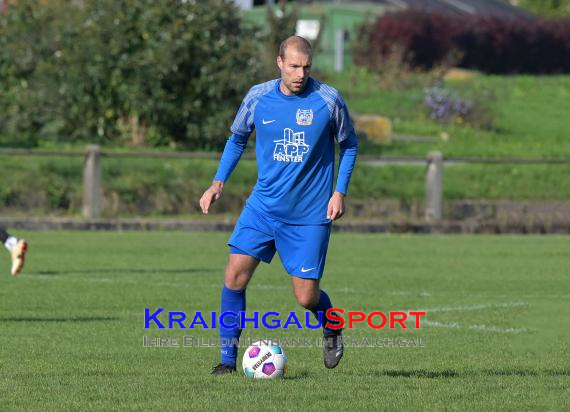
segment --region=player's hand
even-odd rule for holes
[[[334,192],[328,204],[327,215],[327,219],[332,221],[336,220],[340,218],[344,215],[345,211],[344,202],[344,197],[345,197],[342,193],[338,192]]]
[[[222,196],[223,182],[219,181],[214,181],[210,188],[207,189],[202,196],[199,203],[202,210],[203,214],[208,214],[209,209],[212,204]]]

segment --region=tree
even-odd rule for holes
[[[264,47],[263,54],[263,68],[262,76],[265,80],[274,78],[278,75],[278,71],[276,63],[276,58],[280,44],[286,38],[295,34],[298,17],[298,9],[294,6],[286,6],[285,0],[280,0],[277,7],[267,7],[266,22],[265,32],[262,35]]]
[[[36,1],[24,0],[9,8],[4,29],[15,49],[30,50],[31,67],[25,71],[9,52],[1,54],[0,70],[13,73],[10,80],[12,105],[26,108],[9,119],[0,120],[2,133],[31,133],[46,139],[124,143],[125,139],[136,144],[167,144],[192,148],[212,149],[222,147],[227,137],[231,119],[243,95],[259,71],[260,42],[255,31],[243,28],[234,5],[230,0],[158,2],[151,0],[89,0],[41,5]],[[40,17],[31,15],[29,25],[17,25],[30,10],[41,10]],[[20,79],[26,79],[28,93],[20,93]],[[39,31],[40,44],[35,46],[34,30]],[[30,117],[30,121],[20,122],[24,117]]]

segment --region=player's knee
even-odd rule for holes
[[[242,290],[246,288],[247,282],[244,282],[243,279],[238,276],[226,276],[224,280],[224,283],[227,288],[234,290]]]
[[[298,304],[306,309],[311,309],[317,305],[319,299],[318,295],[316,295],[312,293],[297,293],[296,297]]]
[[[242,290],[246,288],[248,282],[251,275],[245,271],[241,270],[236,270],[228,267],[225,273],[224,282],[227,287],[233,290]]]

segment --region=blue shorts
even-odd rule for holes
[[[265,216],[246,206],[241,215],[228,242],[231,254],[243,254],[251,256],[266,263],[270,263],[277,250],[283,265],[288,274],[298,277],[309,279],[320,279],[323,275],[331,228],[331,224],[317,225],[294,225],[281,222]]]

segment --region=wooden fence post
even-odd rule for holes
[[[87,152],[84,163],[83,178],[83,216],[86,218],[97,218],[100,216],[101,208],[101,159],[100,147],[97,145],[88,145]]]
[[[425,218],[427,222],[432,222],[441,220],[442,216],[443,190],[443,156],[441,152],[437,151],[433,151],[428,154],[427,159],[426,184],[426,199]]]

